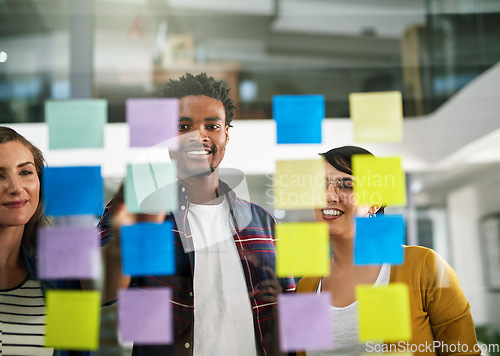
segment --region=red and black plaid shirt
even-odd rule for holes
[[[253,313],[255,336],[259,354],[268,356],[278,354],[279,350],[276,302],[269,302],[266,298],[266,291],[259,289],[259,282],[276,277],[269,273],[268,267],[275,271],[274,218],[261,207],[239,198],[226,184],[220,181],[219,186],[219,191],[224,194],[229,203],[231,220],[230,225],[238,253],[241,260]],[[135,344],[133,355],[192,355],[193,346],[194,302],[193,279],[195,259],[192,238],[187,216],[189,208],[189,201],[187,188],[182,181],[178,181],[180,209],[166,217],[165,221],[172,221],[174,225],[176,266],[176,275],[159,277],[147,276],[133,279],[131,285],[135,287],[170,287],[173,291],[174,344],[170,345],[140,346]],[[112,204],[112,200],[106,208],[100,223],[102,229],[101,236],[104,245],[111,236],[109,209]],[[285,292],[293,292],[295,288],[294,278],[279,279],[279,283]]]

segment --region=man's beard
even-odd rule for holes
[[[215,173],[215,167],[209,166],[209,168],[207,171],[206,169],[198,173],[189,174],[188,177],[194,177],[192,178],[201,177],[210,176],[214,171]]]
[[[209,176],[214,173],[217,167],[213,165],[207,160],[203,162],[192,162],[189,157],[184,156],[186,153],[178,153],[178,157],[176,157],[178,165],[179,173],[180,178],[188,178],[205,177]],[[214,146],[209,147],[212,156],[218,153],[218,148]],[[180,152],[184,152],[187,150],[185,148]],[[204,148],[209,148],[205,146],[201,146]]]

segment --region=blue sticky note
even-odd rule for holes
[[[153,223],[140,223],[128,226],[122,226],[121,231],[121,239],[122,265],[124,274],[134,276],[140,276],[153,275],[151,276],[171,275],[175,273],[175,251],[172,232],[173,224],[169,221],[161,224]]]
[[[354,263],[358,265],[367,265],[387,263],[396,264],[402,264],[404,259],[403,245],[405,242],[405,223],[403,215],[383,215],[371,218],[356,218],[356,228],[354,254]]]
[[[103,208],[103,183],[101,173],[101,168],[98,166],[80,167],[45,167],[43,174],[43,197],[45,210],[45,214],[51,216],[84,215],[101,215]]]
[[[325,116],[325,100],[323,95],[278,95],[273,97],[273,117],[276,122],[277,130],[277,144],[320,144],[322,141],[322,121]]]

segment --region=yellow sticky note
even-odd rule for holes
[[[358,301],[358,323],[359,333],[358,337],[360,342],[379,340],[387,342],[409,341],[412,335],[410,306],[408,285],[401,283],[396,283],[385,286],[375,287],[372,285],[360,285],[356,286],[356,298]]]
[[[52,347],[57,349],[80,350],[97,350],[99,346],[99,334],[100,312],[101,293],[97,291],[54,290],[49,290],[46,294],[46,327],[45,346]]]
[[[330,257],[329,236],[329,228],[327,223],[309,222],[304,223],[281,223],[276,226],[276,249],[277,253],[276,262],[276,272],[278,277],[285,277],[290,275],[299,276],[323,276],[329,274],[329,261]]]
[[[401,162],[401,157],[387,157],[379,158],[368,155],[353,155],[352,160],[353,174],[355,178],[355,193],[360,204],[379,205],[405,206],[407,202],[406,183],[405,173],[402,169]]]
[[[273,180],[274,194],[274,204],[277,209],[287,210],[288,209],[309,209],[317,207],[324,207],[326,204],[326,195],[324,165],[324,160],[322,156],[317,158],[304,160],[286,160],[276,162],[276,172]]]
[[[360,142],[400,142],[402,139],[402,121],[403,117],[402,98],[401,92],[397,91],[386,92],[352,93],[349,96],[350,116],[353,121],[354,135],[354,140]]]

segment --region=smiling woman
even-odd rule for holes
[[[43,155],[39,149],[34,146],[22,136],[10,128],[0,127],[0,194],[2,214],[0,216],[0,229],[9,231],[13,230],[21,231],[22,245],[28,249],[34,245],[36,229],[43,219],[43,207],[41,203],[41,178],[44,161]],[[9,226],[13,228],[9,230]]]
[[[297,292],[326,292],[330,294],[330,309],[333,328],[333,349],[317,351],[308,350],[306,355],[351,355],[369,352],[374,349],[393,350],[396,344],[385,344],[370,342],[363,344],[358,341],[358,310],[359,306],[355,291],[358,285],[369,285],[375,287],[387,286],[394,283],[403,283],[407,285],[410,293],[410,300],[412,336],[410,341],[396,351],[414,352],[416,348],[420,355],[457,354],[459,352],[447,351],[457,345],[462,345],[470,352],[461,354],[478,355],[477,343],[469,304],[466,299],[453,269],[433,250],[417,246],[404,246],[404,263],[400,265],[385,263],[381,265],[358,265],[354,264],[355,226],[355,217],[374,217],[383,213],[383,207],[374,205],[362,205],[357,202],[351,160],[353,155],[373,155],[365,149],[352,145],[333,149],[321,155],[325,157],[326,191],[326,206],[315,210],[317,220],[328,224],[329,228],[330,242],[333,253],[329,268],[330,274],[322,277],[304,277],[298,283]],[[376,239],[382,237],[373,230],[371,238]],[[377,222],[376,218],[368,221]]]
[[[49,348],[43,348],[43,342],[45,318],[45,306],[42,285],[36,280],[32,256],[35,248],[37,226],[43,222],[43,216],[41,198],[41,177],[44,160],[41,151],[12,129],[0,127],[0,320],[2,324],[2,346],[4,354],[45,355],[53,355],[53,350]]]
[[[35,251],[36,233],[37,227],[44,222],[41,198],[41,177],[44,160],[41,151],[12,129],[0,126],[0,321],[2,325],[2,354],[43,355],[53,355],[54,349],[43,347],[43,343],[45,319],[45,305],[42,284],[36,280],[35,263],[32,257]]]

